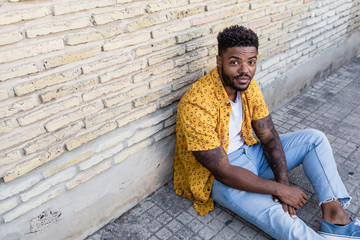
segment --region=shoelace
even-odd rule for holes
[[[360,226],[360,219],[357,218],[353,221],[355,221],[354,224],[358,226]]]

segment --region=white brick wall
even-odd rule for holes
[[[215,57],[217,53],[216,36],[223,28],[235,24],[244,24],[257,32],[261,42],[257,79],[260,84],[273,81],[278,76],[318,54],[340,44],[360,29],[360,5],[357,1],[313,0],[258,0],[254,1],[232,0],[162,0],[152,1],[136,0],[18,1],[0,0],[0,212],[0,222],[9,223],[28,214],[33,209],[38,210],[42,204],[81,187],[83,183],[109,171],[134,154],[175,133],[176,104],[192,83],[215,65]],[[115,130],[122,132],[121,136],[110,136]]]

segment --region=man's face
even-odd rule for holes
[[[245,91],[248,87],[256,71],[257,51],[255,47],[230,47],[219,56],[217,56],[217,64],[222,82],[227,92],[230,91]]]

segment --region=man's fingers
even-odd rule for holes
[[[289,213],[289,206],[287,204],[283,203],[282,204],[282,205],[284,212]]]
[[[289,215],[294,219],[296,218],[296,210],[292,207],[290,206],[288,207],[289,211]]]

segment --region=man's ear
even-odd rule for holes
[[[219,67],[221,67],[221,61],[222,63],[221,58],[221,56],[219,55],[216,56],[217,67],[221,68]]]

